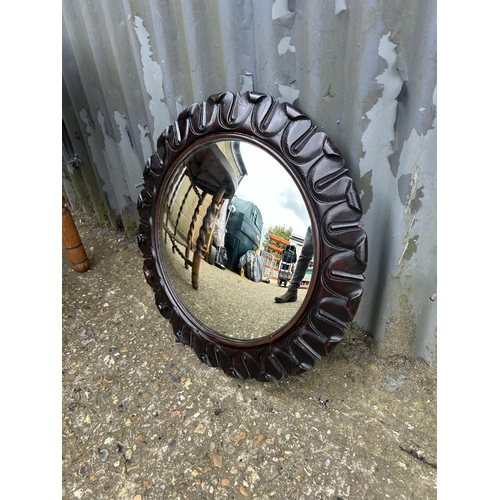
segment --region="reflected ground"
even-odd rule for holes
[[[178,295],[191,314],[220,335],[240,340],[251,340],[265,337],[282,327],[294,317],[306,296],[308,289],[299,289],[297,302],[279,304],[275,302],[274,298],[285,293],[287,288],[283,286],[278,286],[274,280],[270,283],[254,282],[227,269],[221,269],[205,261],[201,262],[198,291],[191,287],[191,268],[187,269],[179,256],[172,254],[171,247],[165,244],[163,253],[168,274]]]

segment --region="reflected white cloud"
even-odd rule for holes
[[[255,204],[261,212],[264,222],[263,235],[267,232],[268,227],[279,225],[293,228],[293,234],[303,237],[309,224],[309,216],[302,197],[298,188],[283,166],[265,151],[249,143],[241,141],[240,150],[245,165],[250,166],[249,175],[243,178],[237,190],[237,196]]]

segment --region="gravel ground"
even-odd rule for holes
[[[170,326],[156,309],[153,293],[143,277],[141,255],[134,238],[93,224],[80,214],[73,214],[92,267],[83,275],[73,271],[63,248],[62,271],[62,499],[248,499],[433,499],[437,497],[436,402],[436,369],[420,361],[411,361],[400,356],[380,358],[375,353],[369,336],[351,324],[339,346],[307,373],[273,383],[241,382],[203,364],[191,349],[175,341]]]
[[[284,294],[287,289],[283,286],[278,287],[276,282],[267,283],[261,282],[255,282],[227,269],[223,270],[204,261],[201,262],[199,277],[199,290],[194,290],[191,285],[191,268],[186,269],[180,256],[167,249],[164,253],[169,276],[182,301],[192,313],[206,325],[215,331],[227,337],[243,340],[251,340],[268,336],[288,323],[300,308],[307,293],[306,289],[298,290],[298,301],[280,304],[275,302],[275,297]]]

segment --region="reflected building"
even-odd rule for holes
[[[220,141],[205,145],[191,153],[177,168],[167,191],[163,214],[164,244],[169,240],[173,250],[185,260],[186,265],[191,265],[190,257],[199,242],[200,230],[205,222],[209,234],[204,234],[201,251],[202,259],[213,262],[214,246],[224,245],[224,240],[227,200],[233,197],[241,181],[247,172],[241,156],[238,141]]]

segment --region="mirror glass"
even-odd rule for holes
[[[286,245],[293,246],[298,260],[310,218],[303,198],[293,179],[281,164],[263,148],[243,140],[220,140],[204,143],[190,151],[169,175],[160,206],[161,224],[159,234],[164,272],[170,282],[175,294],[192,316],[219,336],[241,341],[252,341],[267,337],[283,327],[294,317],[306,298],[314,267],[314,258],[301,284],[296,302],[276,303],[274,298],[286,292],[296,263],[285,263],[282,250]],[[277,228],[288,230],[284,237]]]

